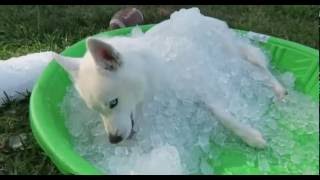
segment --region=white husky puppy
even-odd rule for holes
[[[105,39],[90,37],[86,40],[87,51],[83,58],[74,58],[62,56],[57,54],[55,59],[69,74],[78,92],[88,107],[100,113],[104,125],[109,138],[110,143],[118,143],[129,138],[133,133],[134,120],[140,117],[143,110],[142,107],[146,99],[153,95],[153,89],[161,78],[158,77],[159,73],[155,72],[153,67],[162,65],[156,63],[161,62],[155,53],[149,51],[153,48],[146,49],[141,43],[138,38],[122,37]],[[205,98],[198,99],[209,108],[213,115],[217,117],[221,123],[239,137],[250,146],[258,148],[265,148],[266,142],[260,132],[252,127],[239,121],[215,102]],[[224,44],[226,48],[236,49],[244,59],[256,66],[268,77],[266,83],[271,86],[278,99],[282,99],[286,94],[286,90],[276,79],[267,68],[267,63],[260,49],[245,43],[237,43],[233,44]],[[221,41],[222,44],[227,42]],[[158,67],[159,71],[162,68]]]

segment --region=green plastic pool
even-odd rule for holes
[[[64,124],[65,120],[58,106],[62,101],[66,92],[67,88],[71,83],[65,71],[53,60],[45,70],[36,84],[32,92],[30,104],[30,119],[33,134],[39,144],[62,173],[67,174],[103,174],[91,164],[80,156],[73,148],[71,143],[69,134]],[[315,101],[319,102],[319,85],[318,81],[319,65],[319,51],[296,43],[273,37],[265,39],[261,38],[261,47],[271,52],[271,62],[279,71],[288,71],[293,72],[297,79],[295,84],[295,88],[300,91],[311,96]],[[260,174],[258,168],[247,166],[241,162],[241,158],[237,158],[238,155],[231,149],[224,149],[225,155],[221,156],[219,167],[214,167],[215,173],[222,174]],[[83,40],[64,50],[62,54],[67,56],[78,57],[83,56],[86,50],[85,41]],[[131,32],[131,28],[125,28],[98,34],[97,36],[122,36]],[[277,174],[282,173],[282,166],[272,166],[272,173]],[[318,138],[319,134],[313,134],[310,136],[306,136],[298,139],[302,141],[308,140],[305,138]],[[141,27],[143,31],[146,31],[154,25],[145,25]],[[319,169],[319,162],[306,165]],[[236,30],[243,35],[249,32]],[[294,167],[291,171],[294,173]]]

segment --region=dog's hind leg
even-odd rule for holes
[[[249,126],[244,124],[239,121],[229,113],[225,111],[221,108],[212,104],[206,104],[209,109],[218,120],[227,128],[242,139],[245,142],[249,145],[256,148],[265,148],[267,144],[262,135],[259,131]]]
[[[240,47],[240,51],[246,60],[252,64],[260,68],[262,72],[266,74],[268,78],[266,84],[271,87],[279,100],[281,100],[287,95],[287,91],[283,86],[273,75],[269,70],[267,66],[267,62],[264,55],[259,48],[255,47],[251,45],[243,44],[241,44]]]

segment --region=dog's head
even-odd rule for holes
[[[143,100],[143,90],[141,80],[128,68],[127,59],[131,57],[122,53],[114,48],[111,44],[96,38],[88,38],[86,42],[87,48],[87,54],[82,58],[71,58],[58,55],[54,58],[68,73],[80,96],[85,102],[88,107],[98,112],[102,118],[110,143],[118,143],[125,139],[129,138],[133,133],[134,118],[137,104]]]

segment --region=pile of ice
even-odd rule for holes
[[[39,76],[43,70],[53,58],[53,52],[40,52],[18,57],[14,57],[7,60],[0,60],[0,106],[8,99],[6,98],[13,99],[19,99],[23,98],[26,91],[31,92],[34,85]]]
[[[245,166],[258,166],[260,171],[266,173],[270,171],[271,164],[276,164],[285,168],[284,173],[289,172],[287,163],[295,163],[300,169],[296,172],[307,173],[318,173],[317,167],[299,166],[302,162],[306,164],[315,162],[319,160],[319,152],[318,139],[312,139],[304,144],[297,143],[292,133],[296,130],[303,129],[309,134],[319,134],[318,105],[305,96],[293,90],[294,78],[290,73],[276,75],[290,91],[284,102],[275,102],[273,91],[263,84],[264,75],[257,68],[245,61],[233,47],[234,43],[243,42],[250,43],[244,38],[240,38],[229,29],[225,23],[219,20],[201,15],[197,8],[192,8],[187,10],[183,9],[172,14],[169,20],[160,23],[144,34],[134,34],[134,39],[141,39],[141,43],[152,52],[157,54],[167,65],[163,78],[167,80],[162,88],[157,89],[154,98],[144,103],[144,119],[137,122],[137,134],[131,139],[115,145],[109,144],[102,122],[98,114],[88,109],[72,86],[67,93],[61,107],[66,117],[66,124],[73,138],[74,147],[80,154],[103,172],[110,174],[211,174],[216,173],[212,167],[221,167],[226,166],[218,159],[227,158],[223,154],[223,149],[230,149],[242,155]],[[268,150],[258,151],[247,146],[222,126],[207,110],[198,103],[199,97],[204,97],[222,105],[238,119],[252,125],[261,131],[269,144]]]

